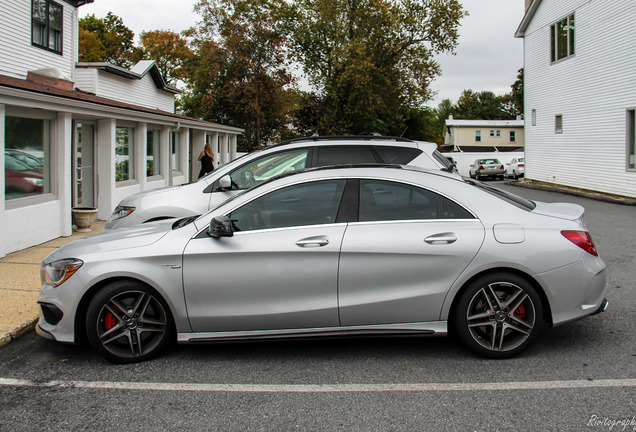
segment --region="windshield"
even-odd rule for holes
[[[215,168],[215,170],[200,178],[196,180],[196,182],[205,181],[210,179],[216,172],[216,171],[221,169],[225,171],[229,169],[231,169],[242,162],[247,155],[248,154],[244,154],[239,157],[238,158],[224,164],[220,165],[219,166]]]

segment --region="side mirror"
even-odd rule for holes
[[[212,219],[207,233],[211,237],[217,238],[224,237],[233,237],[233,229],[231,220],[226,216],[220,216]]]
[[[219,179],[219,189],[223,190],[227,190],[231,189],[231,182],[232,184],[231,178],[229,175],[225,175]]]

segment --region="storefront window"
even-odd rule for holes
[[[119,182],[134,179],[134,128],[130,127],[118,127],[116,129],[116,154],[115,163],[116,181]]]
[[[180,133],[175,132],[171,132],[170,136],[171,146],[171,154],[172,170],[176,172],[181,172],[180,161]]]
[[[160,130],[147,130],[147,140],[146,163],[146,173],[147,177],[156,176],[161,175],[160,150]]]
[[[50,147],[51,125],[51,120],[5,116],[5,200],[10,200],[49,193],[51,192],[50,171]]]

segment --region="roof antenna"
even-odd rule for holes
[[[401,139],[407,130],[408,128],[408,125],[404,130],[400,136]]]

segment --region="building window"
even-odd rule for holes
[[[50,0],[32,0],[32,45],[44,48],[57,53],[62,54],[63,7],[62,6]]]
[[[116,149],[115,170],[116,182],[119,182],[134,179],[134,128],[130,127],[122,127],[118,126],[116,129]]]
[[[50,171],[51,166],[50,155],[51,121],[42,119],[6,116],[5,121],[5,200],[10,200],[49,193],[51,192]]]
[[[556,115],[555,118],[555,133],[558,134],[562,134],[563,132],[563,120],[562,115]]]
[[[476,142],[480,142],[482,141],[482,137],[481,130],[476,130],[475,133],[475,140]]]
[[[516,131],[512,130],[514,131],[510,131],[509,138],[511,143],[517,142],[516,141]]]
[[[551,36],[551,62],[553,62],[575,55],[575,31],[574,16],[573,14],[550,26]]]
[[[160,130],[147,130],[147,140],[146,163],[146,173],[147,177],[157,176],[161,175],[160,148]]]
[[[536,126],[537,120],[537,114],[536,109],[532,109],[531,114],[531,124],[532,126]]]
[[[180,133],[176,132],[171,132],[170,137],[171,155],[172,171],[181,172],[180,159]]]
[[[627,169],[632,170],[636,169],[636,117],[635,119],[636,110],[628,110],[627,113]]]
[[[490,137],[501,137],[501,130],[490,130]]]

